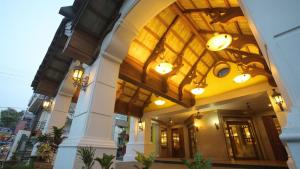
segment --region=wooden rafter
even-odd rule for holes
[[[162,81],[163,91],[166,92],[167,92],[168,88],[169,88],[167,82],[169,78],[177,74],[180,69],[183,65],[182,62],[182,60],[184,53],[190,44],[193,40],[194,39],[194,35],[191,35],[191,36],[187,42],[186,42],[181,50],[177,56],[173,64],[174,65],[174,69],[170,72],[164,75],[163,74]]]
[[[241,49],[244,45],[248,44],[252,44],[257,46],[257,43],[255,37],[252,35],[243,35],[236,33],[229,33],[225,31],[217,31],[219,32],[213,31],[200,29],[200,30],[197,31],[201,34],[206,34],[223,33],[230,34],[233,38],[233,40],[231,46],[235,47],[236,48]]]
[[[212,18],[211,24],[214,23],[219,23],[217,22],[225,23],[233,19],[234,18],[238,17],[243,16],[243,14],[242,10],[238,7],[232,7],[230,8],[205,8],[187,9],[182,12],[185,13],[189,13],[187,14],[194,13],[204,12],[207,14]]]
[[[143,66],[142,79],[141,79],[145,84],[147,76],[147,71],[149,66],[151,62],[155,61],[161,52],[164,52],[165,39],[169,31],[176,22],[178,18],[178,16],[175,16],[175,17],[162,36],[159,40],[154,48],[154,49],[150,55],[147,59]]]
[[[195,101],[193,96],[188,92],[184,92],[181,100],[178,99],[178,91],[170,88],[167,92],[163,92],[162,80],[161,76],[156,76],[156,74],[150,72],[148,78],[147,82],[145,83],[141,80],[142,78],[143,69],[138,65],[129,59],[127,59],[121,64],[119,74],[119,78],[132,84],[149,91],[154,94],[158,95],[185,107],[190,107],[194,105]]]
[[[197,66],[200,61],[206,53],[207,52],[206,48],[200,55],[197,59],[192,66],[189,71],[181,82],[178,88],[178,95],[179,99],[182,99],[183,93],[182,95],[183,91],[184,86],[190,83],[191,83],[191,82],[196,76],[196,72]]]

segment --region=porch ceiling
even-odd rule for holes
[[[151,102],[147,107],[140,107],[145,111],[151,111],[174,105],[176,103],[186,107],[190,107],[194,105],[195,96],[190,93],[194,83],[203,83],[208,85],[204,94],[196,97],[197,99],[223,93],[228,91],[262,82],[267,80],[271,85],[275,85],[274,81],[266,63],[261,54],[255,39],[249,27],[248,20],[244,17],[237,0],[205,0],[201,1],[193,0],[179,0],[160,13],[148,22],[132,42],[128,51],[128,55],[121,66],[119,78],[133,84],[138,88],[143,88],[153,93],[150,102],[156,99],[157,95],[163,97],[172,102],[164,106],[157,106]],[[206,49],[206,43],[215,33],[225,33],[229,34],[233,37],[233,41],[229,48],[216,52],[210,51]],[[244,64],[247,68],[247,73],[251,74],[252,78],[247,82],[243,84],[235,84],[232,79],[239,73],[237,65]],[[226,62],[230,67],[230,73],[223,78],[219,78],[214,75],[213,69],[222,62]],[[155,68],[163,59],[174,66],[174,70],[165,75],[161,75],[155,71]],[[139,97],[140,95],[138,91],[133,97]],[[119,96],[117,101],[123,99]],[[127,109],[128,112],[132,111]]]

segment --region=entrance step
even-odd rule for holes
[[[220,169],[222,168],[227,169],[231,168],[242,169],[288,169],[286,162],[278,161],[272,161],[254,160],[256,161],[251,160],[247,161],[213,161],[213,168]],[[180,159],[157,159],[155,162],[158,164],[173,164],[182,165],[182,163]]]

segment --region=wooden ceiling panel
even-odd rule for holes
[[[183,7],[185,9],[190,9],[194,8],[194,6],[191,0],[180,0],[178,1],[182,8]]]
[[[206,79],[215,65],[217,61],[227,61],[236,64],[238,63],[253,64],[247,55],[256,54],[260,52],[253,42],[253,36],[250,30],[247,20],[242,16],[235,0],[178,0],[177,2],[161,12],[156,16],[143,28],[130,47],[127,57],[121,66],[122,71],[120,78],[136,85],[139,89],[139,93],[143,90],[150,91],[160,96],[182,105],[187,106],[193,105],[194,99],[190,92],[192,81],[196,78],[201,81]],[[215,35],[214,33],[230,33],[234,38],[234,42],[227,50],[216,52],[206,50],[206,41]],[[169,74],[161,75],[155,71],[155,67],[163,60],[173,64],[173,69]],[[216,20],[216,16],[221,18],[229,11],[238,11],[237,15],[233,15],[236,20]],[[146,95],[142,96],[135,90],[128,95],[138,99],[135,104],[139,102],[139,107],[146,98],[150,98]],[[267,69],[259,58],[256,65]],[[237,45],[239,42],[247,44],[247,46]],[[249,42],[255,46],[248,46]],[[132,74],[129,70],[136,72]],[[210,74],[209,78],[214,77]],[[233,55],[234,51],[238,53]]]
[[[212,8],[221,7],[226,7],[225,1],[223,0],[209,0],[209,1],[211,5],[210,7]]]
[[[146,29],[146,30],[157,38],[157,37],[161,37],[165,31],[167,27],[167,25],[164,25],[163,22],[161,22],[157,17],[153,19],[153,22],[150,22],[144,27],[149,29]],[[157,35],[154,35],[155,34]]]
[[[161,12],[158,16],[159,16],[159,18],[163,19],[166,23],[167,21],[167,25],[170,25],[172,21],[175,17],[176,16],[174,12],[168,8],[167,8]]]
[[[206,0],[189,0],[192,1],[194,5],[198,8],[209,8],[209,5]]]

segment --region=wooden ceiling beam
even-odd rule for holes
[[[147,71],[149,66],[151,62],[155,61],[161,52],[164,52],[164,47],[165,39],[169,31],[176,22],[178,18],[178,16],[176,16],[172,21],[170,25],[169,26],[163,34],[162,36],[157,43],[149,57],[147,59],[143,66],[142,77],[141,81],[145,83],[146,81],[147,75]]]
[[[135,105],[130,105],[132,106],[128,107],[128,103],[123,101],[119,99],[116,99],[115,104],[114,112],[117,113],[118,113],[122,114],[136,117],[140,117],[140,116],[143,112],[143,108]]]
[[[189,71],[181,82],[178,88],[178,91],[179,99],[182,99],[183,95],[183,90],[184,86],[190,83],[191,83],[192,79],[194,79],[196,76],[196,72],[197,66],[200,61],[207,52],[207,49],[205,49],[200,55],[197,59],[192,66]]]
[[[195,13],[203,12],[209,15],[212,19],[211,24],[221,22],[221,23],[225,23],[237,17],[244,16],[242,11],[239,7],[223,8],[219,7],[217,8],[203,8],[187,9],[183,11],[184,14],[188,14]]]
[[[186,42],[181,50],[177,56],[173,64],[174,65],[174,69],[170,72],[162,76],[162,80],[163,92],[167,92],[169,88],[168,83],[167,84],[168,80],[168,79],[177,74],[180,69],[183,65],[183,63],[182,62],[184,53],[188,47],[195,37],[196,36],[192,35],[191,36],[187,42]]]
[[[153,73],[149,74],[147,78],[148,78],[147,83],[144,83],[141,79],[143,78],[141,78],[143,71],[139,66],[132,62],[128,59],[127,59],[121,64],[119,74],[119,78],[132,84],[149,91],[154,94],[158,95],[169,100],[185,107],[190,107],[194,105],[195,104],[195,100],[193,96],[189,92],[185,92],[182,94],[183,96],[181,100],[178,97],[178,91],[173,89],[170,89],[166,92],[163,91],[162,80],[163,79],[159,76],[155,76],[155,74]]]

